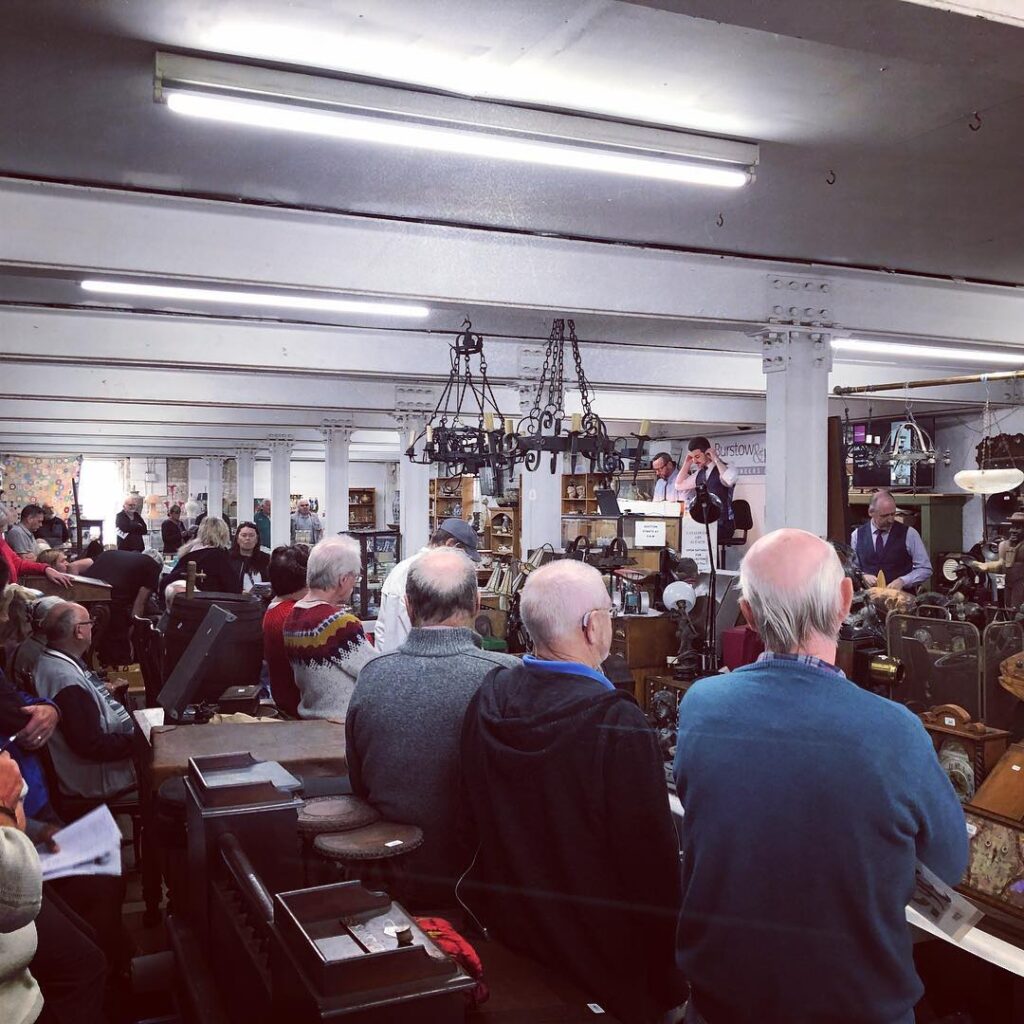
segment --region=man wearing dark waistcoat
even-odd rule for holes
[[[914,590],[932,574],[931,562],[920,535],[916,530],[895,521],[896,503],[889,491],[881,490],[873,495],[869,508],[869,521],[854,531],[851,541],[856,565],[861,571],[868,586],[875,586],[880,572],[884,573],[887,587],[898,590]]]

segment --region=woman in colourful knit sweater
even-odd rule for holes
[[[307,568],[308,593],[292,607],[284,623],[284,645],[300,696],[297,710],[299,717],[344,719],[359,670],[377,654],[365,637],[360,620],[345,606],[359,578],[361,562],[358,543],[350,537],[338,536],[320,541],[310,552]]]

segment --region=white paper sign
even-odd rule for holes
[[[692,558],[696,563],[700,572],[710,572],[706,526],[695,522],[690,516],[685,516],[682,521],[680,556]],[[712,550],[717,563],[717,523],[710,524]]]
[[[645,547],[653,547],[660,548],[666,545],[666,523],[662,520],[642,521],[636,521],[634,537],[634,546],[638,548]]]

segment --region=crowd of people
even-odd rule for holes
[[[390,820],[419,826],[424,843],[403,858],[403,899],[413,908],[459,907],[470,926],[556,969],[622,1022],[853,1021],[910,1024],[923,989],[915,971],[905,911],[919,861],[950,885],[959,882],[967,861],[963,811],[920,721],[904,708],[851,684],[835,666],[837,630],[851,608],[852,586],[830,544],[799,530],[778,530],[754,542],[740,565],[741,610],[767,648],[755,664],[694,683],[681,702],[672,777],[684,815],[673,818],[660,743],[630,691],[615,687],[602,670],[613,644],[613,606],[602,575],[584,562],[558,559],[528,574],[519,608],[533,651],[521,658],[482,649],[473,627],[479,610],[476,534],[462,520],[445,520],[424,549],[399,564],[387,580],[377,633],[370,638],[349,603],[361,573],[359,545],[351,536],[316,537],[311,523],[299,525],[296,542],[262,552],[260,515],[231,533],[223,519],[207,516],[164,578],[155,559],[124,548],[94,554],[88,571],[115,578],[132,615],[145,614],[147,601],[173,600],[195,564],[202,589],[237,594],[258,574],[273,594],[263,617],[264,680],[280,711],[292,717],[344,720],[350,789]],[[93,620],[84,606],[52,597],[33,606],[29,630],[0,680],[0,728],[12,737],[10,755],[0,756],[0,877],[18,879],[18,905],[0,904],[0,1019],[27,1020],[39,990],[58,1020],[102,1020],[97,1000],[61,1018],[60,999],[70,983],[30,949],[33,916],[44,951],[46,886],[41,893],[30,844],[65,814],[132,797],[136,784],[130,751],[132,723],[123,705],[87,662]],[[89,899],[73,894],[93,916],[80,927],[69,905],[45,928],[97,954],[80,958],[71,984],[81,985],[89,971],[115,977],[123,958],[118,936]],[[865,534],[853,539],[868,570],[878,556],[896,576],[913,560],[913,542],[891,528],[888,504],[881,497]],[[656,455],[660,481],[710,487],[714,473],[728,487],[728,468],[697,438],[681,468]],[[0,584],[29,563],[1,541]],[[49,760],[58,791],[48,794],[39,754]],[[60,576],[75,563],[57,560],[44,568]],[[29,781],[28,797],[18,798],[21,777]]]

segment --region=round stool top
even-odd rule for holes
[[[380,815],[369,803],[353,795],[335,795],[307,799],[298,813],[298,829],[300,833],[314,836],[324,833],[339,833],[362,828],[379,820]]]
[[[417,826],[379,821],[373,824],[348,832],[318,835],[314,842],[314,849],[327,859],[340,861],[359,860],[374,860],[394,857],[414,850],[422,844],[423,838],[422,830]]]

